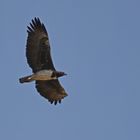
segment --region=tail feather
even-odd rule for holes
[[[21,83],[30,82],[32,81],[32,75],[24,77],[23,77],[19,79],[20,84]]]

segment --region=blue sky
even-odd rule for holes
[[[4,0],[0,2],[0,15],[1,19],[0,26],[1,47],[0,56],[1,69],[0,118],[0,139],[5,140],[36,140],[40,139],[44,140],[48,139],[55,140],[103,140],[136,140],[140,139],[140,85],[140,15],[140,1],[136,0],[85,0],[38,0],[26,0],[22,1],[14,0],[12,1]],[[65,71],[69,75],[60,79],[69,96],[64,99],[62,103],[56,106],[52,105],[38,94],[33,83],[21,85],[18,81],[18,78],[25,75],[31,74],[31,70],[26,62],[25,53],[26,38],[27,38],[26,28],[32,18],[38,16],[44,23],[48,31],[52,48],[52,55],[55,66],[58,70]]]

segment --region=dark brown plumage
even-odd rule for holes
[[[30,24],[30,26],[27,26],[28,30],[27,29],[28,35],[26,49],[26,53],[27,61],[29,65],[32,69],[33,73],[35,74],[40,71],[45,70],[51,70],[57,73],[57,72],[52,61],[51,54],[51,52],[49,40],[47,31],[44,25],[39,19],[40,18],[34,18]],[[58,102],[61,103],[61,101],[67,94],[64,89],[61,85],[58,79],[54,79],[50,80],[36,80],[36,87],[37,91],[51,103],[53,103],[56,105]],[[20,79],[22,83],[30,80],[29,78],[27,79],[25,78],[29,76],[27,76]],[[64,72],[60,72],[61,76],[66,75],[62,73]],[[23,80],[25,79],[26,81]]]

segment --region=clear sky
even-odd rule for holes
[[[0,94],[0,139],[3,140],[89,140],[140,140],[140,0],[37,0],[0,0],[0,41],[1,43],[0,60],[1,67],[0,72],[1,83]],[[26,84],[19,84],[18,79],[19,77],[31,74],[31,70],[26,62],[25,49],[27,35],[26,28],[32,18],[38,16],[44,23],[48,31],[52,50],[52,55],[55,66],[59,70],[65,71],[68,75],[59,80],[65,88],[69,95],[57,106],[52,105],[46,100],[39,95],[35,88],[34,83]]]

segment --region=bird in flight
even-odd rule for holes
[[[57,103],[61,103],[61,101],[65,96],[66,98],[67,94],[62,86],[59,81],[58,78],[63,76],[66,75],[65,73],[61,71],[57,71],[54,66],[51,56],[51,51],[48,34],[46,29],[44,25],[40,20],[40,19],[35,17],[27,28],[28,38],[27,36],[26,53],[27,61],[29,65],[32,69],[32,75],[26,76],[19,79],[20,84],[21,83],[25,83],[28,82],[35,81],[36,88],[40,95],[47,99],[52,104],[53,102],[56,106]]]

